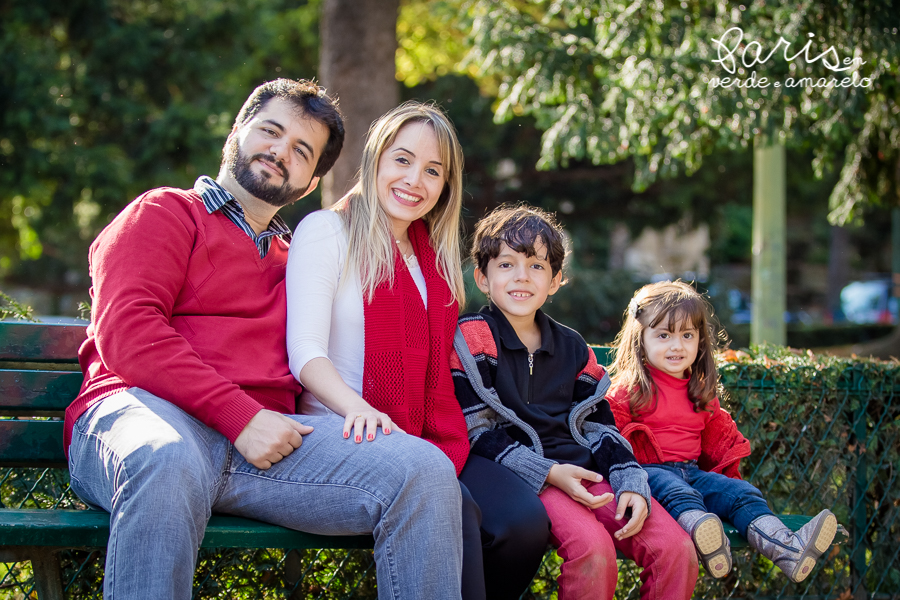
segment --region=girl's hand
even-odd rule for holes
[[[641,495],[631,492],[623,492],[620,496],[616,512],[616,520],[620,520],[624,518],[626,509],[630,507],[632,511],[631,519],[627,522],[623,528],[613,534],[617,540],[622,540],[632,536],[640,532],[645,521],[649,513],[646,501]]]
[[[389,416],[385,413],[378,411],[368,405],[360,409],[347,414],[343,430],[343,435],[344,439],[349,438],[352,428],[355,442],[360,443],[363,439],[364,433],[366,441],[373,441],[375,437],[380,424],[383,434],[388,435],[394,430],[402,432],[402,429],[394,424]]]
[[[587,480],[598,483],[604,479],[601,475],[578,466],[569,464],[556,464],[551,468],[546,481],[565,492],[575,501],[591,509],[599,508],[614,500],[613,493],[606,493],[600,496],[596,496],[588,492],[581,480]]]

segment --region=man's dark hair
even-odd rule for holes
[[[505,205],[499,207],[484,217],[477,223],[471,250],[471,258],[480,271],[485,274],[489,262],[500,254],[502,243],[506,243],[512,250],[523,253],[530,257],[536,255],[535,246],[539,239],[547,249],[547,259],[551,267],[552,277],[561,271],[566,254],[563,230],[553,215],[540,209],[526,206],[511,206]]]
[[[332,168],[342,149],[345,134],[342,115],[338,107],[337,101],[328,96],[325,89],[311,81],[280,78],[265,83],[256,88],[248,98],[235,119],[234,128],[239,127],[250,120],[273,98],[283,99],[294,104],[304,116],[320,122],[329,129],[329,138],[319,159],[313,175],[317,177],[323,176]]]

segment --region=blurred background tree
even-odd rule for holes
[[[642,191],[659,176],[696,172],[706,156],[716,151],[749,149],[757,135],[768,134],[792,145],[812,149],[817,177],[839,166],[841,178],[831,195],[832,221],[843,224],[855,218],[866,203],[898,203],[898,167],[900,163],[900,47],[897,43],[897,7],[892,0],[849,2],[826,0],[779,3],[752,1],[737,5],[706,0],[641,2],[618,0],[563,0],[547,2],[460,0],[457,16],[468,24],[470,49],[461,65],[500,98],[494,112],[499,122],[521,115],[533,115],[543,133],[540,168],[565,167],[574,162],[613,164],[631,158],[634,166],[633,188]],[[787,86],[785,79],[850,77],[872,81],[868,87]],[[730,76],[746,81],[753,71],[781,87],[715,87],[711,81]],[[782,45],[767,62],[748,69],[741,63],[774,51],[780,37],[791,43],[789,50]],[[839,63],[845,58],[858,62],[857,67],[837,73],[825,67],[825,62]],[[741,44],[730,60],[723,49]],[[814,59],[822,54],[831,47],[837,53]],[[802,55],[789,62],[784,56]],[[809,39],[811,49],[802,53]]]
[[[347,192],[355,181],[367,132],[372,122],[398,104],[400,93],[395,77],[395,56],[397,48],[397,27],[399,0],[326,0],[323,4],[320,24],[321,48],[319,71],[321,82],[331,94],[338,96],[345,119],[345,142],[340,156],[332,169],[322,180],[322,204],[327,207],[333,204]]]
[[[897,204],[897,181],[900,164],[900,113],[897,109],[899,51],[896,42],[897,32],[892,2],[813,2],[725,4],[707,1],[636,3],[614,0],[602,2],[574,0],[547,2],[460,0],[430,3],[415,30],[414,42],[405,47],[397,66],[404,81],[418,81],[426,71],[456,70],[475,79],[485,94],[496,96],[495,122],[502,123],[523,115],[532,117],[543,134],[538,169],[564,169],[565,177],[591,166],[629,163],[631,189],[644,192],[660,177],[697,173],[708,155],[744,154],[764,136],[793,150],[787,180],[790,213],[807,208],[809,196],[829,196],[832,223],[860,225],[866,211]],[[680,219],[659,206],[679,206],[682,220],[712,220],[724,211],[732,218],[747,212],[730,204],[726,178],[720,178],[708,195],[720,210],[692,210],[677,191],[669,202],[642,195],[651,211],[672,224]],[[839,295],[850,271],[851,251],[845,229],[822,227],[831,234],[830,289],[826,290],[829,317],[839,312]],[[786,78],[841,79],[852,74],[852,82],[867,87],[786,86]],[[709,82],[730,75],[746,81],[753,71],[769,80],[769,86],[716,88]],[[733,75],[715,63],[722,55],[713,38],[732,48],[740,41]],[[745,48],[749,58],[775,50],[774,57],[752,69],[740,65]],[[687,184],[673,187],[701,199],[704,193]],[[797,233],[789,230],[786,251],[795,251]],[[783,46],[775,47],[781,37],[794,43],[789,52]],[[837,74],[824,66],[825,61],[843,69]],[[825,58],[814,59],[828,48],[835,48]],[[805,55],[803,43],[814,36]],[[855,68],[845,68],[844,56]],[[729,177],[742,172],[732,167]]]
[[[373,5],[379,18],[340,13],[396,35],[394,90],[401,99],[435,100],[446,109],[458,128],[466,155],[465,226],[501,202],[527,202],[558,213],[573,241],[569,284],[555,299],[549,312],[596,342],[612,339],[629,296],[650,276],[627,270],[621,252],[648,230],[708,231],[710,272],[705,282],[724,320],[741,308],[726,301],[747,287],[750,244],[753,118],[773,99],[748,89],[709,92],[698,73],[716,66],[695,51],[710,39],[699,23],[742,23],[749,36],[770,36],[782,18],[797,14],[782,34],[788,39],[821,6],[823,21],[808,26],[830,44],[853,36],[832,30],[844,14],[859,15],[869,8],[794,1],[783,13],[756,3],[744,8],[698,2],[627,5],[615,2],[478,2],[470,0],[403,0]],[[87,299],[86,247],[99,230],[135,195],[159,185],[190,186],[198,174],[217,172],[222,142],[243,99],[256,84],[277,77],[325,76],[327,58],[324,18],[342,0],[250,0],[240,4],[220,0],[57,2],[0,1],[0,215],[0,287],[43,288],[57,300],[45,312],[75,314],[74,300]],[[787,158],[789,311],[820,318],[829,253],[828,198],[838,181],[868,194],[842,206],[860,222],[845,230],[846,277],[890,270],[889,222],[875,200],[890,198],[894,180],[885,166],[895,160],[897,130],[882,124],[896,117],[897,61],[889,54],[863,68],[880,67],[879,88],[825,123],[814,103],[839,101],[800,97],[801,107],[788,111],[788,99],[767,109],[793,123],[784,133],[792,148]],[[318,192],[282,212],[292,226],[322,201]],[[854,142],[857,169],[842,169],[843,147]],[[349,119],[368,124],[344,97]],[[859,30],[861,53],[877,45]],[[613,40],[598,52],[601,33]],[[728,326],[742,344],[740,325]],[[881,114],[869,109],[881,97]],[[473,293],[470,309],[483,300]],[[338,40],[346,26],[334,25]]]
[[[26,284],[52,291],[55,298],[67,291],[87,289],[86,259],[88,246],[98,232],[128,202],[145,190],[162,185],[190,186],[200,173],[216,174],[223,144],[238,109],[254,85],[283,74],[314,75],[318,56],[318,4],[290,0],[223,2],[216,0],[45,0],[3,0],[0,4],[0,213],[9,217],[0,220],[0,274],[8,284]],[[50,307],[56,313],[65,307]]]

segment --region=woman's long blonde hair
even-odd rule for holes
[[[377,180],[379,159],[383,151],[392,144],[399,130],[406,124],[418,122],[429,123],[437,138],[442,162],[446,170],[446,181],[438,202],[424,218],[436,256],[436,268],[447,282],[453,297],[460,305],[464,305],[464,285],[461,267],[460,216],[462,197],[463,154],[453,126],[443,112],[434,104],[411,101],[402,104],[376,120],[369,129],[362,157],[359,180],[349,192],[331,208],[341,216],[349,234],[348,261],[349,270],[359,274],[364,299],[370,302],[377,286],[386,280],[393,284],[394,271],[395,243],[389,218],[378,199]]]
[[[688,321],[697,331],[699,344],[697,357],[691,367],[691,373],[688,385],[688,396],[694,406],[695,412],[703,411],[720,390],[714,355],[718,340],[710,306],[707,300],[691,286],[681,281],[665,281],[644,286],[636,292],[625,312],[625,321],[622,329],[615,339],[616,357],[608,369],[612,380],[611,393],[623,389],[628,390],[630,411],[634,415],[651,407],[658,391],[647,366],[643,345],[643,333],[646,327],[654,328],[667,319],[670,331],[681,321]]]

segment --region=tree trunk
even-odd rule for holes
[[[753,190],[753,235],[751,289],[752,304],[751,315],[751,344],[767,343],[782,345],[786,344],[786,329],[784,319],[786,303],[785,156],[784,145],[765,136],[759,136],[755,142],[753,164],[754,173]]]
[[[336,94],[345,119],[346,136],[343,150],[335,166],[322,182],[322,207],[332,205],[351,187],[356,180],[366,134],[371,123],[399,103],[399,85],[395,77],[396,27],[400,0],[324,0],[321,22],[320,83],[332,94]]]

